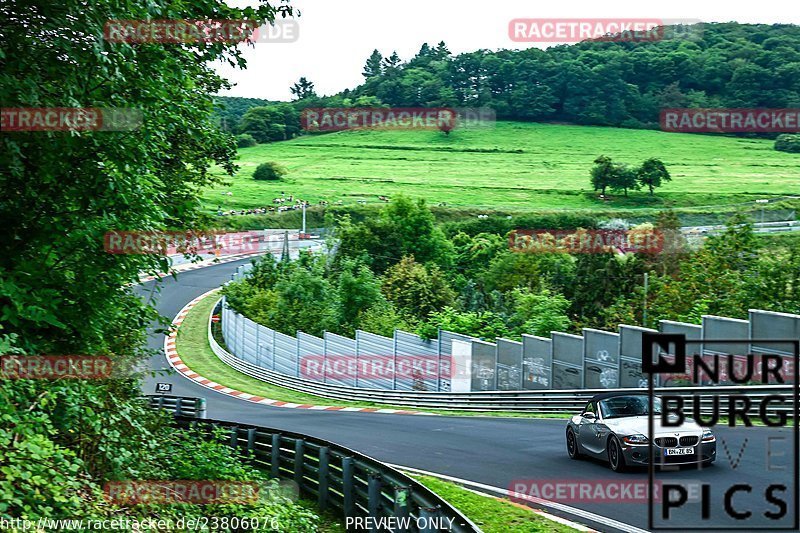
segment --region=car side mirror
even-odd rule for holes
[[[585,413],[582,415],[584,419],[590,420],[595,420],[596,418],[595,414],[593,413]]]

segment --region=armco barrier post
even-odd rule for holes
[[[247,451],[248,457],[252,457],[254,453],[255,449],[255,440],[256,428],[249,428],[247,431]]]
[[[368,481],[368,512],[370,517],[377,518],[380,516],[381,497],[382,479],[381,475],[377,473],[369,474]]]
[[[206,405],[207,403],[205,398],[198,398],[196,401],[196,405],[195,418],[201,419],[205,419],[207,416]]]
[[[175,412],[175,416],[183,416],[183,412],[182,407],[183,398],[178,398],[176,399]]]
[[[271,474],[273,478],[279,477],[280,459],[280,433],[273,433],[271,441]]]
[[[301,491],[302,491],[304,456],[305,443],[303,439],[296,439],[295,444],[294,471],[294,479]]]
[[[230,429],[230,441],[229,443],[230,447],[236,449],[238,446],[238,426],[232,426]]]
[[[410,487],[395,486],[394,491],[394,516],[399,518],[398,524],[403,524],[406,522],[402,519],[409,516],[409,511]],[[403,533],[409,530],[405,528],[399,528],[394,531],[397,533]]]
[[[329,468],[329,457],[330,447],[324,446],[319,449],[318,485],[318,507],[323,511],[327,509],[329,486],[328,482]]]
[[[431,508],[420,508],[419,513],[419,525],[420,523],[419,533],[435,533],[439,531],[438,524],[440,521],[436,519],[440,516],[440,507],[433,507]]]
[[[342,461],[343,511],[345,517],[352,516],[354,515],[355,506],[354,501],[354,459],[351,457],[343,457]]]

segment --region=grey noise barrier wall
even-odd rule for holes
[[[571,389],[582,388],[584,373],[583,340],[581,336],[566,333],[554,332],[550,335],[552,340],[551,346],[552,350],[553,370],[552,389]]]
[[[522,390],[522,385],[523,353],[524,348],[522,342],[499,338],[497,341],[496,386],[496,390]]]
[[[445,410],[497,411],[535,412],[557,414],[575,413],[592,395],[611,389],[575,389],[551,390],[470,391],[471,381],[468,375],[466,379],[457,372],[452,379],[458,378],[459,390],[449,391],[394,390],[388,388],[369,388],[345,386],[313,380],[273,371],[246,361],[234,355],[218,344],[213,334],[212,321],[209,316],[208,337],[212,350],[224,363],[241,372],[267,383],[326,398],[350,401],[366,401],[386,405]],[[660,386],[657,390],[682,395],[690,408],[696,395],[700,395],[700,409],[704,414],[712,412],[714,395],[745,394],[751,398],[750,415],[758,416],[759,402],[770,395],[791,393],[793,387],[788,384],[757,386],[744,386],[686,387],[674,382],[668,387]],[[549,346],[545,339],[527,336],[526,340],[538,347]],[[452,346],[460,351],[465,347],[470,348],[471,344],[455,338]],[[788,404],[777,409],[784,411],[788,417],[793,416],[794,407]],[[614,391],[633,391],[642,390],[636,388],[615,388]],[[534,369],[532,373],[534,378],[542,376],[539,369]],[[467,388],[462,387],[466,380]],[[485,348],[491,343],[484,343]],[[541,385],[545,383],[534,381]]]
[[[800,340],[800,315],[751,309],[747,320],[706,315],[699,325],[666,320],[660,321],[658,330],[623,324],[614,332],[585,328],[580,335],[552,331],[549,337],[523,334],[521,340],[499,338],[493,343],[458,333],[440,330],[436,339],[427,340],[409,332],[396,330],[391,338],[359,330],[353,339],[330,333],[321,338],[298,331],[295,336],[286,335],[254,322],[230,309],[223,298],[221,327],[228,351],[236,358],[255,367],[287,375],[315,380],[325,384],[363,389],[445,393],[451,391],[451,368],[454,340],[469,344],[469,374],[466,387],[471,391],[520,391],[637,388],[647,387],[647,376],[642,371],[642,332],[682,333],[687,340],[704,341],[687,347],[706,356],[733,354],[745,357],[748,353],[782,355],[788,368],[793,368],[792,343],[768,343],[758,344],[757,340]],[[349,357],[362,364],[377,357],[390,362],[393,368],[412,368],[412,371],[387,375],[373,372],[361,373],[368,366],[357,366],[356,374],[312,376],[304,375],[309,360],[329,364]],[[247,265],[238,269],[231,279],[240,279],[250,271]],[[438,372],[418,372],[421,361]],[[717,343],[713,340],[740,340],[741,343]]]
[[[583,328],[583,357],[585,381],[583,385],[588,388],[618,388],[620,383],[619,374],[620,355],[619,346],[619,334],[593,329]]]
[[[552,389],[552,342],[550,338],[541,337],[530,335],[522,335],[523,351],[523,367],[522,371],[523,381],[523,389],[532,390]]]

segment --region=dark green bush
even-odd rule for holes
[[[259,165],[253,175],[254,180],[280,180],[287,172],[286,168],[275,162],[267,162]]]
[[[236,136],[237,147],[240,148],[252,147],[257,145],[256,139],[252,135],[244,133],[246,134],[241,134]]]
[[[782,134],[777,137],[773,148],[778,151],[782,151],[792,153],[800,153],[800,134]]]
[[[488,233],[500,235],[504,235],[513,229],[561,229],[592,228],[597,227],[597,219],[591,216],[576,214],[560,214],[546,215],[524,214],[510,217],[493,215],[486,218],[480,219],[473,217],[467,220],[450,222],[443,224],[443,230],[450,238],[461,231],[467,235],[474,236],[480,233]]]

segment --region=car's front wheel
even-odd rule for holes
[[[613,437],[609,440],[608,447],[608,458],[611,469],[615,472],[623,472],[626,468],[625,460],[619,440],[615,437]]]
[[[580,459],[582,456],[578,449],[578,442],[573,430],[569,428],[566,434],[566,440],[567,450],[569,455],[571,459]]]

